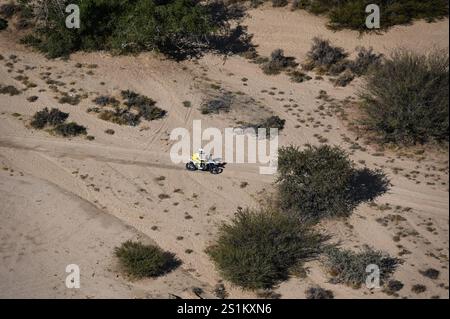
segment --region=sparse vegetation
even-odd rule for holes
[[[378,266],[380,270],[380,283],[384,284],[394,272],[399,264],[399,259],[393,258],[382,252],[374,250],[366,246],[364,249],[359,252],[332,247],[327,250],[325,264],[332,278],[332,282],[337,283],[343,283],[354,288],[359,288],[365,283],[368,274],[366,271],[367,266],[372,264]]]
[[[145,245],[139,242],[127,241],[120,246],[115,248],[115,254],[118,258],[125,272],[129,275],[136,278],[151,277],[157,277],[167,273],[178,267],[181,263],[172,253],[163,251],[161,248],[153,245]]]
[[[449,140],[449,96],[448,92],[449,78],[449,61],[448,52],[436,51],[427,55],[418,54],[407,50],[396,50],[391,55],[381,66],[377,68],[367,76],[363,92],[361,96],[363,103],[363,109],[365,113],[364,122],[365,126],[381,137],[381,142],[391,142],[403,144],[410,144],[423,143],[433,140],[441,142]]]
[[[316,37],[315,37],[311,48],[307,55],[308,60],[304,66],[305,69],[309,70],[313,69],[317,69],[325,71],[328,71],[330,67],[345,59],[348,55],[343,48],[339,47],[335,47],[331,45],[329,41]]]
[[[283,214],[271,210],[252,211],[247,209],[238,211],[231,223],[222,225],[219,231],[219,236],[216,243],[207,250],[217,267],[225,278],[235,284],[248,289],[267,289],[288,277],[288,272],[290,268],[314,256],[320,251],[321,236],[315,234],[302,223]]]
[[[426,291],[427,289],[428,288],[424,285],[420,284],[416,284],[412,286],[411,291],[417,294],[420,294]]]
[[[389,189],[389,182],[383,172],[378,170],[356,169],[353,163],[342,149],[325,145],[318,147],[309,145],[302,151],[297,147],[291,146],[280,148],[279,152],[278,169],[279,176],[277,182],[279,191],[280,203],[282,209],[303,219],[311,221],[317,221],[325,217],[348,216],[358,204],[372,200]]]
[[[434,280],[439,278],[440,272],[437,270],[433,268],[429,268],[423,271],[420,271],[421,274],[426,277]]]

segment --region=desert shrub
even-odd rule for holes
[[[448,52],[440,51],[435,51],[427,55],[419,54],[405,50],[396,50],[384,62],[380,67],[374,69],[366,78],[366,83],[361,94],[365,114],[364,123],[368,129],[376,132],[381,138],[382,142],[390,142],[408,144],[424,143],[431,140],[448,141],[449,137],[449,93],[448,89],[449,81],[449,65]]]
[[[318,286],[314,287],[311,287],[306,290],[305,295],[306,295],[306,299],[333,299],[334,297],[334,295],[332,291],[331,290],[327,290]]]
[[[284,51],[281,49],[275,49],[271,54],[271,56],[268,62],[262,64],[262,69],[265,74],[271,75],[278,74],[282,71],[286,69],[291,67],[295,67],[298,65],[295,61],[295,57],[287,57],[284,55]]]
[[[5,30],[8,26],[8,21],[2,18],[0,18],[0,31]]]
[[[304,9],[315,14],[326,14],[329,18],[329,26],[334,29],[348,28],[363,31],[370,31],[366,27],[365,22],[367,15],[365,12],[366,5],[374,3],[370,0],[346,0],[342,1],[328,0],[298,0],[293,8],[298,9]],[[419,0],[399,0],[395,1],[387,0],[380,0],[375,4],[379,5],[382,13],[380,23],[382,28],[386,29],[394,25],[411,23],[414,19],[424,19],[431,21],[448,16],[448,0],[431,0],[426,2]]]
[[[214,98],[207,101],[202,104],[200,110],[202,114],[210,114],[212,113],[217,114],[221,112],[221,111],[225,112],[229,112],[233,103],[233,97],[231,94],[225,93],[227,94],[224,94]]]
[[[378,54],[373,52],[373,48],[357,47],[357,56],[355,60],[350,63],[350,70],[357,75],[361,76],[367,73],[370,68],[378,67],[381,66],[383,54]]]
[[[346,86],[354,80],[355,76],[350,70],[347,70],[340,75],[334,80],[334,84],[335,86],[344,87]]]
[[[391,295],[393,295],[397,293],[402,289],[403,289],[404,285],[403,283],[397,280],[389,280],[385,285],[384,289],[383,290],[386,294]]]
[[[117,53],[132,53],[155,50],[176,57],[195,56],[199,50],[216,50],[212,45],[220,40],[229,39],[233,45],[241,39],[243,28],[231,28],[229,22],[238,20],[241,16],[238,12],[218,2],[206,3],[196,0],[132,0],[128,1],[118,0],[105,1],[101,0],[46,0],[37,2],[27,1],[33,9],[39,22],[35,28],[34,39],[28,38],[29,42],[50,57],[64,56],[76,51],[108,50]],[[80,18],[83,23],[79,29],[66,29],[65,24],[65,14],[61,9],[70,3],[80,7]]]
[[[140,116],[149,121],[156,120],[161,118],[165,116],[167,112],[164,110],[156,106],[156,102],[152,99],[129,90],[121,92],[122,97],[126,100],[124,104],[130,108],[133,108],[137,110]]]
[[[363,202],[371,201],[388,190],[389,182],[382,171],[373,171],[366,168],[362,169],[356,169],[354,164],[349,158],[346,152],[339,148],[326,145],[318,146],[308,146],[303,151],[294,146],[283,147],[279,150],[277,183],[278,187],[281,207],[289,213],[296,215],[305,220],[316,221],[327,217],[348,216],[356,206]]]
[[[207,250],[209,254],[224,278],[235,284],[247,289],[267,289],[288,278],[289,269],[310,258],[320,251],[321,237],[310,230],[303,224],[298,221],[278,212],[268,210],[254,211],[246,209],[238,211],[230,223],[221,226],[216,243]]]
[[[58,135],[60,135],[64,137],[71,137],[81,135],[86,135],[87,131],[85,127],[78,124],[74,122],[69,122],[71,123],[63,123],[58,125],[54,128],[54,132]]]
[[[39,129],[43,129],[46,125],[55,126],[64,123],[69,116],[70,115],[59,110],[60,109],[52,108],[50,112],[47,107],[42,110],[35,113],[30,124],[34,128]]]
[[[0,94],[7,94],[11,96],[18,95],[21,93],[17,88],[11,85],[7,85],[7,86],[0,85]]]
[[[360,288],[366,281],[368,274],[366,271],[367,265],[378,265],[380,272],[380,284],[384,284],[395,271],[400,261],[380,251],[375,250],[366,246],[360,252],[356,252],[349,250],[340,249],[336,247],[327,248],[325,265],[331,274],[333,283],[342,283],[350,286],[354,288]]]
[[[66,93],[62,95],[58,100],[59,103],[62,104],[78,105],[79,104],[81,100],[81,96],[79,95],[70,95]]]
[[[123,125],[135,126],[139,125],[140,121],[140,115],[129,112],[127,109],[116,108],[114,111],[108,110],[101,111],[98,116],[100,119],[111,122],[116,124]]]
[[[161,276],[177,268],[182,263],[172,253],[163,251],[162,249],[154,245],[145,245],[139,242],[127,241],[120,246],[115,248],[115,254],[119,259],[121,265],[126,273],[131,276],[136,278],[151,277],[156,277]]]
[[[348,55],[343,48],[339,47],[335,47],[331,45],[329,41],[316,37],[313,40],[312,48],[308,51],[307,56],[313,68],[323,68],[327,70],[333,65],[345,59]]]
[[[311,80],[312,78],[308,75],[300,71],[296,70],[289,73],[289,74],[291,81],[298,83],[302,83],[302,82]]]
[[[116,106],[120,103],[119,102],[116,98],[102,95],[97,97],[93,100],[94,103],[100,106],[105,106],[109,105]]]
[[[440,275],[440,271],[437,270],[433,268],[428,268],[428,269],[421,271],[419,271],[422,275],[426,277],[434,280],[438,279],[439,275]]]

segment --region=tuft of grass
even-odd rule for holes
[[[332,276],[332,282],[337,283],[343,283],[356,289],[361,287],[366,281],[368,274],[366,271],[367,266],[372,265],[377,265],[380,270],[380,283],[384,284],[395,271],[400,261],[395,258],[393,258],[382,252],[374,250],[366,246],[361,252],[356,252],[349,250],[340,249],[336,247],[327,248],[325,264]]]
[[[215,244],[206,250],[225,279],[246,289],[269,289],[281,281],[287,279],[291,268],[315,256],[321,250],[322,237],[314,233],[298,220],[289,217],[276,211],[268,210],[252,211],[248,209],[239,209],[235,216],[229,224],[224,224],[220,227],[218,238]]]
[[[128,241],[123,243],[120,247],[116,247],[114,252],[124,270],[129,276],[137,278],[152,277],[156,277],[161,276],[175,269],[181,264],[180,260],[176,258],[174,254],[167,252],[156,246],[152,245],[145,245],[138,242]]]

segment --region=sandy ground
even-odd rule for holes
[[[399,156],[398,152],[386,151],[381,154],[369,144],[366,151],[350,149],[357,138],[338,117],[319,114],[318,107],[323,103],[316,98],[320,90],[326,90],[331,97],[339,100],[356,93],[359,80],[344,88],[336,88],[327,80],[314,80],[300,84],[291,82],[286,75],[265,76],[258,66],[238,57],[207,56],[199,60],[176,63],[150,54],[142,54],[136,57],[113,57],[105,53],[74,54],[69,61],[51,60],[16,43],[16,34],[10,30],[0,33],[0,53],[5,59],[0,62],[0,83],[25,88],[15,77],[22,73],[37,85],[16,96],[0,95],[0,196],[1,200],[0,297],[89,298],[166,298],[171,294],[194,299],[191,287],[203,287],[207,298],[221,278],[204,251],[215,237],[218,225],[232,216],[238,206],[257,206],[262,195],[273,189],[274,176],[260,175],[256,165],[230,164],[221,176],[185,172],[183,165],[173,165],[168,155],[172,142],[168,140],[171,130],[180,126],[191,130],[193,120],[201,118],[203,127],[229,128],[242,116],[250,118],[272,113],[286,119],[287,124],[280,137],[280,144],[318,144],[317,134],[352,152],[352,159],[372,168],[383,168],[392,180],[393,188],[377,200],[378,206],[361,205],[347,222],[338,220],[324,222],[319,227],[345,246],[357,248],[367,244],[396,256],[402,254],[404,262],[393,276],[405,284],[399,296],[411,298],[448,297],[448,153],[428,152],[421,155]],[[358,45],[372,46],[383,54],[399,45],[425,51],[435,46],[448,48],[448,20],[430,24],[419,22],[411,26],[397,27],[383,35],[366,35],[360,38],[354,31],[332,32],[324,28],[324,19],[285,9],[263,8],[251,10],[246,22],[261,55],[268,55],[273,49],[281,48],[301,61],[309,48],[312,37],[320,35],[351,51]],[[154,243],[177,254],[183,263],[179,269],[163,278],[131,282],[120,276],[112,250],[123,241],[137,238]],[[92,99],[101,94],[117,95],[127,88],[153,98],[169,115],[162,120],[142,123],[139,127],[119,126],[99,119],[85,110],[93,106]],[[292,278],[275,289],[284,298],[303,298],[305,289],[313,283],[332,290],[337,298],[387,298],[380,290],[353,289],[342,285],[332,285],[318,261],[308,264],[308,275],[306,279]],[[70,113],[70,119],[87,127],[93,141],[82,138],[65,139],[28,128],[27,124],[34,113],[47,105]],[[243,102],[228,114],[202,115],[198,109],[204,98],[211,94],[211,83],[231,92],[239,92]],[[49,71],[51,79],[64,82],[58,89],[67,92],[72,89],[88,96],[78,106],[57,103],[55,93],[42,75]],[[78,291],[65,288],[65,265],[80,264],[82,275],[82,287]],[[254,297],[254,293],[244,291],[225,283],[231,298]],[[418,272],[431,267],[441,271],[438,280],[430,280]],[[383,226],[375,220],[399,214],[404,218]],[[427,291],[419,295],[411,293],[411,286],[418,283],[426,285]],[[19,57],[12,67],[7,65],[12,54]],[[34,94],[40,98],[31,104],[26,98]],[[398,231],[404,233],[399,242],[392,240]],[[192,108],[183,107],[182,101],[192,101]],[[283,107],[288,104],[299,104],[297,109]],[[114,129],[115,135],[105,134],[106,129]],[[384,210],[382,204],[389,204],[392,209]],[[86,68],[90,64],[98,64],[95,69]],[[241,182],[248,182],[248,187],[241,188]],[[75,63],[83,63],[84,67],[78,69]],[[257,113],[250,103],[259,106]],[[159,194],[170,195],[161,200]]]

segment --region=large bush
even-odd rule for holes
[[[137,242],[127,241],[120,246],[115,248],[115,255],[118,257],[122,267],[127,274],[133,277],[139,278],[148,277],[155,277],[163,275],[171,271],[180,265],[180,261],[171,253],[163,251],[161,248],[153,245],[147,245]]]
[[[231,30],[226,20],[233,18],[224,5],[220,7],[221,11],[212,12],[210,6],[197,0],[107,0],[46,0],[36,3],[28,0],[29,5],[34,5],[39,23],[36,29],[36,35],[31,35],[24,39],[25,42],[35,46],[44,52],[50,57],[56,57],[66,55],[78,50],[109,50],[119,53],[136,52],[152,50],[156,50],[170,54],[181,51],[204,46],[208,44],[206,37]],[[66,14],[59,9],[64,7],[70,3],[78,5],[80,9],[80,17],[81,25],[79,29],[68,29],[65,25]]]
[[[216,243],[207,251],[224,277],[233,283],[247,289],[260,289],[269,288],[288,277],[289,269],[314,256],[320,250],[321,237],[313,233],[302,223],[283,214],[268,210],[259,211],[239,210],[230,224],[224,224],[219,231],[219,236]]]
[[[289,213],[309,221],[317,221],[325,217],[348,216],[359,203],[372,200],[387,191],[389,183],[385,175],[381,171],[365,169],[356,169],[354,163],[349,159],[347,154],[341,148],[324,145],[319,147],[309,146],[303,150],[293,146],[284,147],[279,149],[278,170],[279,175],[277,181],[281,207]]]
[[[449,141],[449,92],[448,88],[449,82],[449,61],[448,52],[440,51],[435,51],[427,55],[419,54],[404,50],[397,50],[391,54],[380,67],[374,69],[366,79],[366,84],[361,95],[363,100],[363,108],[366,114],[365,123],[369,129],[374,130],[377,135],[381,136],[384,142],[392,142],[408,144],[423,143],[430,140]]]
[[[448,16],[448,12],[449,4],[448,0],[430,0],[426,1],[418,0],[380,0],[375,2],[371,0],[299,0],[295,2],[295,8],[307,10],[315,14],[324,14],[328,15],[330,21],[329,26],[335,29],[349,28],[359,30],[367,30],[365,23],[368,14],[364,11],[367,5],[375,3],[379,5],[381,13],[380,20],[381,28],[386,29],[394,25],[411,23],[414,19],[426,19],[430,21]]]

